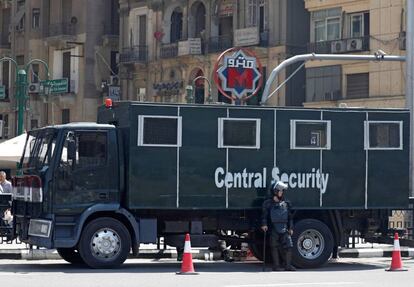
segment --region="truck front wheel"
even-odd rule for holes
[[[83,231],[78,245],[78,249],[81,257],[88,266],[92,268],[111,268],[119,266],[126,260],[131,248],[131,239],[127,229],[120,221],[107,217],[99,218],[89,222]]]
[[[332,233],[326,224],[318,220],[312,219],[304,219],[306,220],[301,220],[295,223],[294,232],[292,239],[294,243],[293,252],[293,262],[295,266],[302,268],[315,268],[325,264],[332,254],[334,243]]]

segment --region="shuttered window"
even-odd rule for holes
[[[168,117],[160,116],[139,116],[138,146],[149,146],[170,147],[174,147],[181,146],[181,117],[176,117],[172,116]]]
[[[365,98],[369,97],[369,73],[360,73],[356,74],[348,74],[347,77],[347,98],[350,99]]]

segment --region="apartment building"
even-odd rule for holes
[[[9,95],[10,91],[11,80],[9,74],[10,66],[8,62],[0,63],[0,141],[9,138],[9,127],[10,123],[13,119],[13,111],[11,108]],[[0,59],[6,56],[9,56],[11,52],[10,35],[9,30],[9,26],[11,19],[11,5],[9,1],[2,0],[0,3]]]
[[[119,31],[118,1],[114,0],[23,0],[9,1],[3,0],[0,12],[8,17],[1,17],[0,25],[1,39],[0,54],[10,56],[17,61],[19,69],[25,69],[27,74],[27,87],[28,97],[25,110],[24,129],[28,130],[45,125],[65,123],[71,121],[95,121],[98,107],[108,93],[110,82],[118,72],[116,61],[118,53]],[[0,73],[0,79],[8,83],[8,99],[0,105],[1,113],[8,113],[8,128],[10,136],[15,135],[16,125],[16,102],[14,98],[15,67],[10,63],[4,63]],[[42,91],[42,86],[41,82],[46,80],[49,72],[49,79],[67,79],[68,85],[67,90],[45,95]],[[34,59],[39,59],[48,64],[48,74],[45,65],[38,61],[27,64]],[[4,51],[3,43],[7,40],[8,45]],[[112,85],[112,92],[116,92],[116,85]],[[2,35],[7,32],[7,36]]]
[[[305,0],[305,7],[310,12],[308,52],[335,54],[374,54],[378,49],[393,55],[405,55],[406,0]],[[360,107],[405,107],[405,64],[398,62],[389,62],[385,63],[367,62],[315,61],[306,64],[306,98],[304,106],[324,106],[333,107],[337,106]]]
[[[293,55],[306,52],[306,46],[309,35],[309,13],[305,10],[303,0],[174,0],[168,1],[156,0],[150,1],[128,0],[120,0],[120,68],[119,75],[121,83],[122,99],[162,102],[186,102],[186,87],[193,84],[195,78],[201,76],[206,77],[195,82],[194,99],[195,103],[205,103],[208,97],[210,81],[213,102],[227,101],[218,91],[213,81],[214,65],[219,55],[225,50],[234,46],[243,46],[253,51],[260,60],[264,68],[264,77],[283,60]],[[280,105],[301,105],[305,98],[305,72],[302,71],[295,76],[295,82],[288,83],[278,94],[269,100],[269,104]],[[291,66],[279,79],[281,81],[294,70]],[[251,98],[250,104],[258,104],[259,98]]]

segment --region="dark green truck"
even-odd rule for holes
[[[409,199],[409,112],[405,110],[371,109],[317,109],[215,105],[160,104],[129,102],[115,102],[112,107],[100,107],[97,123],[75,123],[47,127],[30,132],[26,141],[31,153],[22,158],[23,175],[14,178],[13,209],[14,219],[13,234],[24,242],[49,248],[56,248],[65,260],[98,268],[114,267],[122,264],[130,253],[137,254],[141,243],[155,243],[162,237],[169,246],[182,246],[185,233],[190,232],[193,246],[215,246],[220,238],[235,246],[244,241],[249,243],[252,251],[260,260],[264,234],[260,230],[261,203],[268,196],[271,183],[279,179],[289,184],[287,195],[295,208],[294,263],[300,267],[316,267],[326,262],[338,246],[343,246],[352,230],[359,230],[364,238],[388,232],[388,216],[391,209],[407,208]]]

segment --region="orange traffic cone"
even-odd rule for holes
[[[390,268],[385,271],[407,271],[407,269],[404,269],[402,265],[401,254],[400,250],[399,237],[397,232],[396,231],[394,238],[394,246],[392,254],[392,260]]]
[[[183,275],[194,275],[199,274],[194,271],[194,268],[192,260],[191,248],[190,235],[187,233],[185,237],[185,241],[183,258],[181,267],[181,271],[176,273],[176,274]]]

